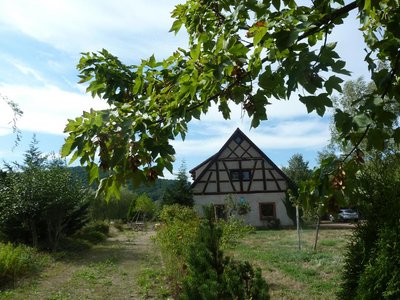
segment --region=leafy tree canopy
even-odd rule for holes
[[[304,159],[302,155],[298,153],[296,154],[295,154],[289,159],[288,163],[288,167],[283,167],[282,169],[287,176],[291,179],[298,185],[302,182],[310,178],[311,176],[311,171],[308,165],[308,161],[304,161]]]
[[[335,113],[335,122],[342,138],[350,141],[356,148],[364,138],[369,146],[382,151],[388,140],[393,140],[397,145],[400,141],[400,129],[395,124],[398,115],[386,109],[386,101],[400,101],[400,14],[398,0],[358,0],[346,3],[342,0],[316,0],[306,5],[303,1],[287,0],[258,1],[254,0],[188,0],[183,4],[177,5],[172,13],[174,20],[171,31],[177,33],[183,26],[188,33],[189,41],[186,49],[179,48],[168,58],[158,61],[153,55],[136,65],[126,65],[106,50],[95,53],[84,53],[79,62],[80,82],[88,84],[86,91],[103,99],[110,105],[109,109],[85,112],[82,116],[68,122],[65,131],[69,135],[62,150],[64,156],[72,154],[71,162],[79,158],[81,163],[89,165],[91,181],[98,180],[99,168],[109,170],[109,176],[100,182],[99,191],[106,191],[108,196],[117,193],[120,186],[128,179],[138,184],[162,176],[165,168],[171,171],[175,151],[170,141],[178,136],[185,138],[189,122],[206,114],[212,105],[216,105],[225,119],[230,117],[229,103],[240,104],[251,119],[251,126],[256,127],[267,118],[267,106],[272,98],[285,100],[296,93],[309,112],[315,111],[322,116],[328,107],[332,107],[332,95],[336,92],[342,92],[343,75],[351,75],[345,68],[345,63],[335,50],[337,44],[328,38],[338,25],[348,21],[350,11],[355,11],[364,38],[366,52],[365,59],[376,89],[363,96],[365,101],[352,115],[338,108]],[[385,62],[384,68],[377,68],[380,62]]]

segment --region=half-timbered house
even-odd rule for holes
[[[283,200],[287,190],[293,183],[240,129],[237,129],[218,152],[190,171],[193,179],[192,187],[196,209],[201,215],[202,211],[202,206],[212,204],[217,215],[220,215],[223,210],[227,197],[233,197],[237,203],[247,202],[250,206],[250,211],[242,217],[247,223],[257,227],[262,227],[267,226],[278,219],[281,225],[285,226],[293,224],[287,213]]]

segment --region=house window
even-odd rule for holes
[[[248,170],[243,170],[241,173],[242,177],[241,175],[243,181],[250,181],[251,177],[251,172]]]
[[[232,181],[241,181],[239,180],[246,181],[250,181],[251,179],[251,171],[249,170],[231,170],[230,172],[230,176]]]
[[[227,219],[226,213],[225,206],[224,204],[215,204],[214,207],[214,216],[216,220],[222,219],[225,220]]]
[[[240,179],[240,171],[238,170],[231,170],[230,172],[231,180],[234,181],[239,181]]]
[[[237,137],[234,139],[237,144],[241,144],[242,140],[243,139],[239,136],[235,136]]]
[[[276,218],[276,212],[275,203],[259,203],[259,206],[260,220],[267,220]]]

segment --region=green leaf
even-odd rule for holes
[[[61,156],[63,157],[67,157],[71,152],[73,148],[74,141],[75,141],[73,136],[69,136],[65,141],[61,149]]]
[[[323,116],[326,110],[326,107],[332,107],[332,103],[327,93],[321,93],[320,95],[314,96],[303,96],[299,95],[299,100],[306,105],[308,113],[309,113],[315,110],[316,111],[318,115]]]
[[[394,131],[392,136],[393,136],[395,143],[399,145],[400,143],[400,128],[396,128]]]
[[[364,0],[364,7],[363,9],[367,12],[369,12],[371,8],[371,0]]]
[[[174,32],[176,34],[178,33],[180,29],[183,24],[183,23],[181,19],[178,19],[174,21],[169,31],[170,32]]]
[[[92,163],[89,168],[89,184],[92,184],[95,180],[99,178],[99,169],[97,165],[98,164]]]
[[[191,48],[190,53],[191,58],[194,60],[198,60],[200,53],[201,48],[201,44],[199,42],[198,44]]]
[[[333,91],[333,89],[341,93],[342,91],[341,85],[340,85],[343,81],[342,79],[334,75],[330,77],[329,78],[329,79],[325,81],[324,85],[328,93],[331,94]]]
[[[353,119],[356,125],[360,128],[364,128],[371,124],[372,121],[367,115],[363,114],[357,114]]]
[[[253,42],[254,45],[258,45],[259,43],[268,31],[266,27],[262,26],[262,27],[257,28],[254,35]]]
[[[272,3],[273,5],[276,9],[278,12],[280,9],[281,1],[279,0],[272,0]]]
[[[298,31],[291,29],[293,30],[287,30],[281,31],[276,34],[276,45],[279,50],[282,51],[290,47],[297,41],[298,35]]]
[[[385,146],[385,135],[381,130],[374,128],[370,128],[367,137],[367,149],[375,149],[379,151],[383,151]]]
[[[248,48],[241,43],[236,43],[230,48],[229,48],[228,52],[234,55],[234,56],[241,57],[245,56],[249,50]]]
[[[334,116],[334,122],[335,120],[336,127],[339,133],[342,133],[343,136],[347,135],[349,133],[353,126],[353,120],[350,114],[344,112],[339,109],[336,109]]]
[[[154,55],[155,54],[151,55],[148,61],[148,65],[150,68],[154,68],[157,67],[157,63]]]
[[[350,76],[351,74],[350,72],[345,69],[344,68],[346,64],[344,61],[338,60],[331,66],[333,72],[342,74]]]

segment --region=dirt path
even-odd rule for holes
[[[154,235],[154,231],[142,232],[126,231],[120,234],[115,231],[113,236],[103,243],[95,246],[89,251],[71,258],[57,261],[42,274],[39,279],[28,285],[23,286],[0,296],[0,299],[45,299],[49,300],[68,299],[106,299],[110,300],[127,299],[144,299],[138,284],[138,279],[141,273],[147,268],[156,267],[159,261],[159,257],[155,250],[150,236]]]

